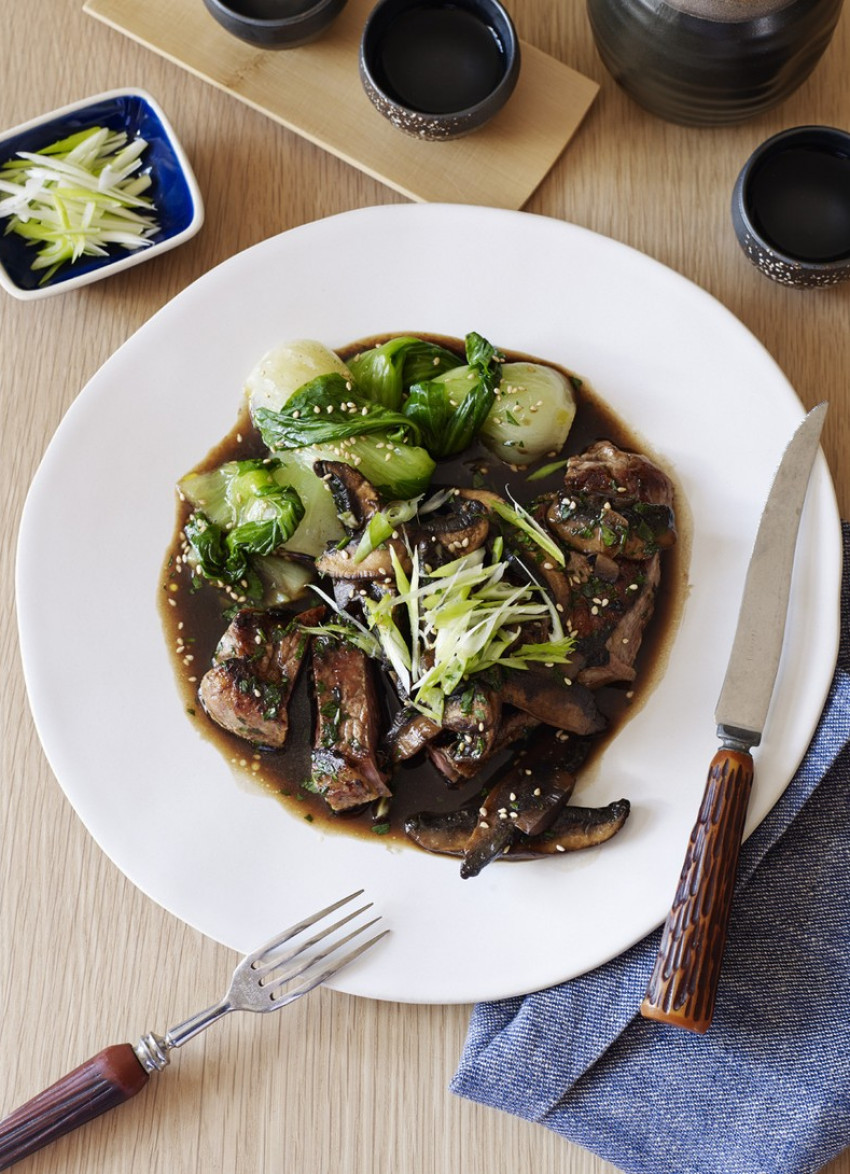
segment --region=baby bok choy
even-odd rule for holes
[[[488,417],[500,379],[502,355],[483,337],[473,332],[467,335],[465,341],[467,364],[456,367],[440,376],[412,385],[403,408],[403,413],[420,427],[424,444],[432,455],[439,459],[460,453],[472,444]],[[463,393],[452,394],[453,376],[462,371]]]
[[[501,364],[499,383],[478,434],[480,441],[505,463],[525,466],[563,447],[575,417],[576,403],[572,385],[567,377],[554,368],[526,361]],[[467,367],[458,367],[437,377],[435,382],[459,413],[474,390],[475,374]]]
[[[400,410],[412,386],[434,378],[444,372],[461,365],[461,358],[441,345],[413,336],[405,335],[394,337],[380,345],[362,352],[349,361],[349,369],[360,392],[367,398],[395,410]]]
[[[209,472],[189,474],[179,482],[180,493],[194,508],[184,527],[188,560],[195,573],[229,589],[239,598],[260,601],[272,594],[276,603],[302,589],[305,581],[304,570],[277,557],[295,533],[304,515],[304,506],[298,493],[288,482],[280,462],[249,459],[228,462]],[[276,582],[263,581],[276,564],[281,578]]]
[[[297,453],[303,466],[321,459],[340,460],[355,466],[388,500],[408,499],[425,491],[435,466],[429,454],[419,446],[419,432],[414,424],[362,391],[350,369],[333,351],[315,340],[299,340],[276,347],[266,353],[249,375],[245,388],[251,417],[268,449],[287,460]],[[313,531],[321,528],[314,524],[313,495],[309,495],[305,525]],[[326,492],[318,477],[315,483]]]
[[[352,465],[386,498],[391,500],[412,498],[426,491],[436,464],[426,449],[418,445],[420,432],[416,423],[403,414],[364,398],[343,375],[333,372],[313,379],[288,398],[279,411],[259,406],[254,413],[254,421],[266,446],[275,453],[288,450],[309,449],[314,457],[342,461]]]

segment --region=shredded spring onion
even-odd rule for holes
[[[141,156],[148,144],[141,136],[129,142],[127,134],[99,126],[76,133],[37,152],[21,151],[0,169],[0,218],[10,218],[6,229],[40,247],[31,269],[46,271],[40,283],[48,281],[63,264],[76,262],[81,256],[107,256],[110,244],[132,250],[149,245],[159,226],[153,216],[154,203],[142,194],[151,186],[150,175],[140,172]]]
[[[576,644],[559,626],[552,639],[538,643],[521,641],[522,625],[551,616],[543,591],[535,583],[517,586],[504,582],[507,563],[488,560],[482,547],[428,573],[420,567],[418,552],[412,551],[412,570],[408,577],[398,558],[393,557],[397,594],[387,594],[377,601],[365,600],[368,622],[406,694],[417,707],[439,721],[444,701],[468,677],[496,666],[524,669],[532,663],[567,663]],[[397,622],[396,608],[406,607],[409,641]]]
[[[383,510],[376,512],[367,524],[354,555],[354,562],[359,563],[395,533],[398,526],[412,519],[416,514],[420,496],[409,500],[390,502]]]
[[[551,537],[521,505],[514,501],[513,508],[502,501],[494,501],[490,508],[501,518],[525,534],[560,566],[565,566],[565,558],[563,553]]]

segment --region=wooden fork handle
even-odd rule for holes
[[[20,1107],[0,1123],[0,1170],[4,1170],[34,1152],[112,1108],[128,1100],[141,1090],[149,1080],[149,1074],[142,1066],[130,1043],[108,1047]]]
[[[701,808],[691,836],[671,911],[664,926],[659,950],[640,1010],[642,1016],[704,1034],[712,1021],[734,890],[740,848],[753,778],[753,760],[748,752],[724,747],[716,753],[711,763]]]

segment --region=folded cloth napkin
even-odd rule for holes
[[[712,1027],[702,1036],[643,1019],[638,1011],[658,948],[660,929],[608,964],[563,985],[526,996],[475,1006],[462,1059],[451,1086],[454,1093],[542,1124],[630,1174],[812,1174],[850,1144],[850,525],[845,524],[841,646],[834,681],[812,744],[785,794],[742,849],[737,900],[731,919],[721,985]]]

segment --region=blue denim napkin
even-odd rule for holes
[[[737,903],[731,919],[720,994],[710,1032],[701,1036],[642,1019],[638,1011],[658,948],[660,930],[601,968],[556,988],[474,1008],[465,1049],[451,1087],[457,1094],[538,1122],[631,1174],[812,1174],[850,1144],[850,527],[845,522],[841,645],[834,682],[813,741],[788,790],[742,849]]]

